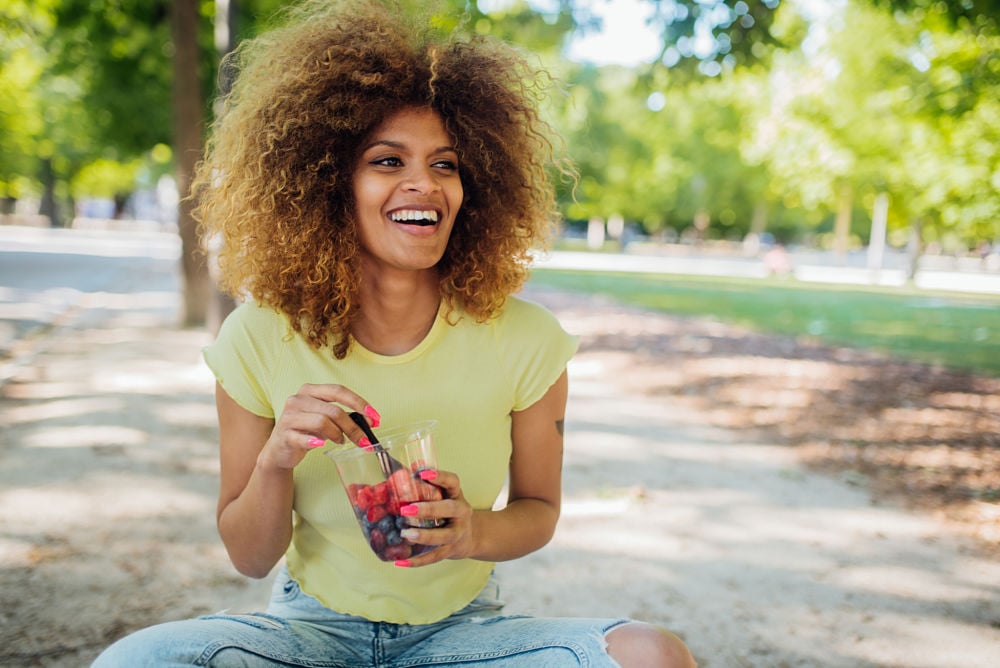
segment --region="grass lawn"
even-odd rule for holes
[[[668,313],[713,317],[758,331],[797,336],[810,336],[832,344],[875,349],[906,359],[934,363],[1000,377],[1000,297],[924,291],[908,288],[882,288],[809,284],[789,280],[732,278],[534,269],[531,282],[542,285],[606,295],[628,303]]]

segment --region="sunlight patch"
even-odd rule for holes
[[[129,446],[144,445],[149,439],[147,432],[137,429],[113,425],[85,425],[85,426],[51,427],[39,430],[25,439],[26,447],[47,448],[87,447],[112,445]]]

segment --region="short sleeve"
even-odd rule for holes
[[[510,298],[497,324],[498,347],[503,357],[502,362],[510,375],[514,390],[513,411],[524,410],[540,400],[565,369],[567,364],[578,348],[578,338],[567,333],[553,314],[542,306],[519,298]]]
[[[222,387],[239,405],[258,416],[272,418],[276,415],[267,390],[276,368],[278,345],[287,331],[287,324],[284,318],[276,312],[253,302],[247,302],[236,309],[226,318],[215,341],[203,350],[204,359]]]

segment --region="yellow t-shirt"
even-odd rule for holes
[[[577,348],[577,340],[565,332],[551,313],[537,304],[512,296],[499,316],[485,323],[453,313],[449,323],[442,310],[425,339],[409,352],[395,356],[379,356],[353,341],[345,360],[336,360],[329,349],[316,350],[292,330],[285,315],[252,302],[240,306],[225,321],[216,341],[204,350],[205,359],[228,395],[255,415],[277,419],[285,403],[305,383],[341,384],[366,398],[382,415],[381,431],[420,420],[436,420],[434,439],[439,468],[459,474],[465,495],[474,509],[491,509],[505,482],[511,453],[511,412],[526,409],[540,399],[560,375]],[[295,491],[292,542],[286,554],[286,565],[303,590],[331,609],[377,621],[413,624],[433,623],[466,606],[485,585],[494,563],[474,560],[449,560],[409,570],[379,560],[367,544],[337,474],[335,463],[322,452],[354,445],[328,445],[308,453],[294,471]]]

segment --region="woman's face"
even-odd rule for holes
[[[430,109],[413,107],[404,109],[389,117],[375,129],[364,144],[353,174],[353,191],[361,246],[366,258],[384,267],[407,270],[425,270],[437,264],[444,252],[464,195],[459,172],[458,155],[438,113]]]

